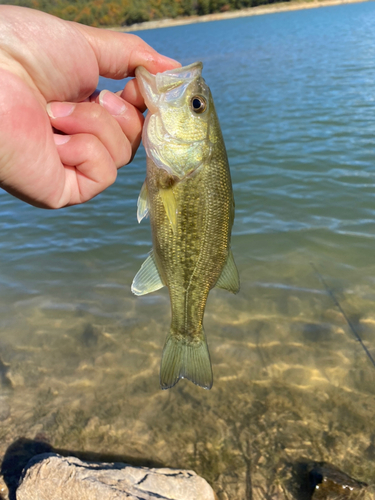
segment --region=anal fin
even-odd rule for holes
[[[140,269],[136,275],[131,286],[131,290],[135,295],[139,296],[147,294],[157,290],[163,287],[165,283],[163,283],[155,262],[153,251],[149,255],[142,265]]]
[[[232,252],[233,251],[229,250],[228,257],[221,274],[215,286],[229,291],[235,294],[239,292],[240,286],[239,276]]]

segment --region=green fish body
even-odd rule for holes
[[[150,216],[154,248],[133,280],[132,290],[137,296],[149,293],[164,286],[168,287],[171,301],[172,317],[170,332],[166,340],[161,361],[160,382],[162,388],[167,389],[175,385],[180,378],[186,378],[203,388],[211,389],[213,381],[211,363],[203,326],[204,311],[209,291],[216,286],[237,293],[239,289],[239,278],[230,247],[231,230],[234,218],[234,202],[229,167],[223,138],[210,91],[201,76],[202,63],[195,63],[188,66],[153,75],[142,67],[137,68],[136,77],[142,94],[149,110],[143,130],[143,142],[147,155],[147,175],[138,200],[138,221],[142,220],[146,215]]]

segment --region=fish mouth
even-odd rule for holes
[[[194,79],[200,76],[202,72],[203,66],[203,62],[197,61],[189,65],[164,71],[155,75],[152,74],[146,69],[142,66],[136,67],[135,74],[136,78],[145,79],[150,82],[150,76],[152,80],[153,79],[159,80],[159,84],[165,85],[167,82],[161,83],[165,80],[169,80],[167,79],[170,78],[174,80],[177,76],[180,79],[187,80]],[[158,87],[158,91],[164,91],[164,89]]]
[[[201,77],[203,66],[203,62],[196,62],[189,65],[173,69],[154,75],[152,74],[142,66],[137,67],[135,71],[135,75],[140,88],[141,93],[149,110],[152,112],[156,112],[159,94],[180,86],[189,84],[191,82]]]
[[[184,105],[184,97],[188,86],[201,79],[203,64],[199,61],[186,66],[177,68],[153,75],[143,67],[138,67],[135,72],[141,93],[149,110],[143,129],[142,137],[147,156],[152,159],[157,166],[166,170],[181,180],[199,168],[211,155],[211,145],[209,139],[209,129],[208,125],[205,135],[185,136],[177,131],[176,135],[164,121],[161,109],[168,106],[168,93],[170,93],[173,103]]]
[[[167,70],[163,73],[160,74],[176,74],[189,73],[189,72],[198,70],[201,72],[203,68],[203,63],[199,61],[198,61],[185,66],[183,66],[169,70]]]
[[[203,62],[196,62],[186,66],[166,71],[162,73],[157,73],[156,78],[155,76],[157,89],[160,92],[166,92],[183,84],[187,85],[191,82],[201,77],[203,66]]]
[[[162,73],[157,73],[156,78],[156,82],[157,88],[159,92],[165,92],[184,83],[186,84],[202,76],[203,62],[196,62],[186,66],[166,71]]]

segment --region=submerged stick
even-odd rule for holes
[[[317,268],[314,263],[310,262],[313,269],[324,286],[327,292],[332,299],[334,303],[340,311],[344,317],[347,323],[355,338],[361,345],[367,356],[374,367],[375,367],[375,361],[371,354],[367,348],[353,324],[348,317],[342,307],[335,295],[333,291],[331,290],[321,274],[319,272]]]

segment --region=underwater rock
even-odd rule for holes
[[[192,471],[168,469],[150,469],[143,467],[136,467],[123,463],[104,463],[84,462],[74,457],[63,457],[53,453],[45,453],[33,457],[25,468],[16,495],[17,500],[82,500],[156,500],[165,500],[173,498],[175,500],[215,500],[216,496],[207,482]]]
[[[309,472],[309,476],[311,487],[313,492],[312,496],[312,500],[335,500],[352,498],[356,498],[368,485],[365,483],[352,478],[333,465],[326,462],[319,463],[315,463]]]

